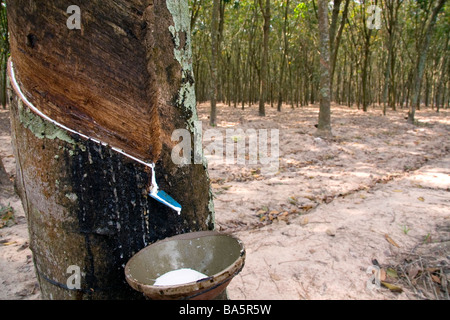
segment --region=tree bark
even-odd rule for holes
[[[4,110],[7,106],[7,94],[6,90],[7,86],[7,64],[9,52],[9,37],[8,32],[4,32],[0,36],[0,89],[0,102]],[[7,30],[7,26],[8,24],[6,10],[3,6],[3,2],[0,5],[2,5],[0,8],[0,30],[5,31]]]
[[[1,157],[0,158],[0,188],[9,184],[10,184],[10,181],[6,170],[3,164]]]
[[[394,90],[394,73],[393,75],[395,61],[394,48],[394,35],[395,37],[399,9],[402,3],[401,1],[385,0],[386,14],[386,26],[388,38],[387,43],[387,60],[386,64],[384,77],[383,102],[383,114],[386,115],[387,104],[389,103],[389,93],[393,94]]]
[[[219,45],[219,14],[220,0],[213,0],[213,6],[211,24],[211,73],[210,96],[211,103],[210,118],[210,125],[215,127],[216,123],[216,114],[217,84],[218,84],[217,65]]]
[[[12,138],[17,167],[16,183],[28,220],[30,242],[36,271],[44,299],[130,299],[143,297],[127,285],[123,272],[124,265],[133,254],[154,241],[177,234],[214,228],[214,211],[205,162],[188,165],[177,165],[172,161],[171,150],[178,142],[170,140],[174,129],[187,128],[194,142],[194,123],[197,119],[190,41],[190,18],[187,0],[147,1],[142,0],[105,2],[97,0],[80,2],[82,30],[69,30],[66,26],[67,1],[38,2],[15,0],[7,3],[11,41],[10,78],[18,80],[11,97]],[[151,175],[148,169],[148,162],[156,162],[156,178],[160,188],[174,197],[182,206],[181,215],[147,196]],[[77,265],[81,271],[81,287],[72,289],[68,284],[68,266]],[[36,113],[33,106],[43,114]]]
[[[284,44],[280,68],[279,84],[278,93],[277,111],[281,111],[282,104],[283,100],[283,93],[284,77],[287,56],[289,43],[288,42],[287,34],[288,12],[289,12],[290,0],[287,0],[285,4],[284,20],[283,29],[283,40]]]
[[[436,86],[435,102],[436,106],[436,112],[440,113],[441,102],[443,102],[443,91],[445,91],[445,89],[444,80],[447,75],[448,78],[448,63],[449,57],[448,50],[450,39],[450,35],[448,34],[447,33],[447,38],[445,44],[445,49],[443,52],[441,67]]]
[[[330,27],[330,79],[330,86],[331,90],[330,95],[331,95],[330,100],[332,100],[332,91],[334,80],[335,69],[337,60],[338,53],[343,32],[347,19],[348,11],[350,0],[346,0],[343,11],[342,16],[341,23],[336,36],[337,21],[340,9],[341,1],[335,1],[333,7],[332,21]]]
[[[372,29],[368,29],[364,23],[364,43],[363,54],[362,77],[361,81],[362,89],[362,97],[363,111],[367,113],[369,102],[369,97],[368,78],[369,74],[368,70],[370,58],[371,51],[370,50]],[[365,16],[363,13],[363,18]],[[365,18],[363,19],[365,23]]]
[[[433,29],[437,19],[438,14],[444,5],[447,0],[439,0],[436,6],[433,10],[432,15],[425,29],[424,37],[422,42],[419,48],[417,64],[414,75],[414,81],[412,98],[409,107],[408,118],[408,122],[412,124],[415,122],[415,112],[416,106],[419,102],[420,91],[422,83],[422,80],[430,42]]]
[[[324,0],[319,0],[318,3],[319,28],[320,48],[320,82],[319,95],[320,105],[318,125],[318,135],[331,135],[331,127],[330,94],[331,90],[330,73],[329,40],[328,15],[328,1]]]
[[[260,8],[263,15],[264,20],[263,31],[263,50],[261,63],[260,74],[259,102],[259,116],[265,116],[265,103],[267,99],[267,95],[268,71],[268,45],[269,41],[270,21],[271,17],[270,8],[270,0],[266,0],[265,6],[263,8],[262,0],[259,0]]]

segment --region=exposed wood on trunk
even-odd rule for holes
[[[9,1],[8,6],[8,14],[10,19],[11,51],[16,72],[27,96],[34,104],[39,105],[42,112],[65,125],[124,150],[137,157],[155,162],[161,149],[159,130],[149,130],[149,128],[159,128],[158,109],[159,101],[154,62],[162,52],[154,47],[155,35],[150,31],[154,29],[155,19],[154,6],[143,1],[135,1],[130,3],[104,4],[100,5],[95,1],[86,1],[82,6],[82,27],[80,31],[65,28],[67,4],[65,1],[53,1],[45,5],[23,1]],[[156,50],[147,50],[153,46]]]

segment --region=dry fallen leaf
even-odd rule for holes
[[[13,242],[4,242],[0,243],[4,246],[7,246],[12,245],[18,243],[15,241],[11,241]]]
[[[386,271],[386,274],[390,277],[394,278],[398,278],[398,275],[396,270],[392,268],[388,268]]]
[[[323,198],[323,202],[327,204],[332,202],[334,200],[334,196],[326,196]]]
[[[382,269],[380,269],[380,273],[379,278],[380,276],[380,281],[385,281],[386,279],[386,270]]]
[[[280,220],[284,220],[288,218],[288,216],[289,212],[286,211],[284,212],[279,215],[278,215],[277,219]]]
[[[258,214],[258,216],[266,213],[268,211],[266,210],[260,209],[262,210],[258,210],[256,213],[257,216]]]
[[[301,209],[307,212],[311,210],[312,208],[313,210],[313,206],[311,205],[304,205],[306,206],[302,206]]]
[[[297,204],[297,198],[296,200],[294,196],[292,196],[288,198],[289,203],[295,205]]]
[[[277,281],[281,280],[282,278],[278,275],[274,273],[269,272],[269,274],[272,280]]]
[[[411,267],[408,272],[408,275],[410,279],[414,279],[421,270],[421,268],[417,266],[413,266],[415,267]]]
[[[304,225],[308,224],[309,220],[308,217],[305,217],[301,220],[300,225],[302,226],[306,226]]]
[[[431,278],[435,283],[440,284],[441,284],[441,280],[440,277],[439,277],[436,275],[431,274]]]
[[[403,292],[403,289],[402,288],[397,286],[384,281],[380,281],[381,284],[387,288],[392,292],[396,292],[399,293]]]
[[[401,247],[387,234],[385,234],[385,237],[388,242],[393,245],[399,248]]]

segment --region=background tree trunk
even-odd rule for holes
[[[440,111],[441,104],[443,100],[443,95],[444,97],[443,91],[445,91],[444,79],[449,76],[449,70],[448,66],[449,56],[450,56],[448,48],[449,48],[450,39],[450,35],[448,33],[447,36],[445,44],[445,49],[442,58],[441,66],[439,71],[438,78],[436,86],[435,102],[436,108],[436,112]]]
[[[3,164],[1,157],[0,158],[0,188],[3,186],[9,185],[10,184],[10,180],[9,179],[8,174]]]
[[[17,186],[28,219],[30,242],[36,270],[44,299],[127,299],[143,297],[127,285],[123,271],[124,265],[133,254],[154,241],[177,234],[214,228],[214,213],[206,163],[177,166],[171,159],[171,148],[179,142],[170,141],[173,129],[188,128],[194,140],[194,123],[197,119],[190,45],[190,18],[187,0],[124,1],[106,2],[97,0],[80,2],[82,30],[69,30],[66,26],[67,1],[38,2],[15,0],[7,3],[10,26],[12,63],[16,78],[25,98],[44,114],[71,129],[108,144],[103,145],[67,130],[32,112],[16,89],[11,96],[12,141],[17,162]],[[160,188],[174,197],[183,207],[180,215],[147,196],[150,174],[144,162],[156,161],[156,177]],[[81,289],[69,289],[67,268],[72,265],[80,266],[81,272]],[[118,148],[141,161],[136,161],[124,155]]]
[[[331,126],[330,103],[331,96],[330,95],[331,90],[330,85],[331,85],[330,78],[329,38],[328,17],[328,2],[325,0],[319,0],[318,3],[319,30],[320,44],[320,84],[319,93],[320,105],[318,125],[318,131],[320,135],[327,135],[331,134]]]
[[[213,6],[211,24],[211,57],[210,68],[211,72],[210,95],[211,106],[210,117],[210,125],[215,127],[216,123],[216,103],[217,97],[218,75],[217,69],[219,46],[219,16],[220,0],[213,0]]]
[[[263,15],[264,20],[263,31],[263,48],[261,64],[260,73],[260,79],[259,102],[259,116],[265,116],[265,103],[267,99],[268,85],[267,87],[268,79],[268,59],[269,43],[270,21],[271,17],[270,8],[270,0],[266,0],[264,7],[263,5],[262,0],[259,0],[260,8]]]
[[[408,122],[413,124],[415,121],[415,113],[416,105],[421,102],[419,99],[422,82],[423,75],[424,71],[430,42],[433,29],[439,12],[445,4],[446,0],[439,0],[437,4],[433,10],[432,15],[425,29],[424,35],[423,39],[419,48],[417,64],[414,74],[414,83],[412,88],[413,90],[412,98],[409,107],[408,118]]]
[[[280,67],[280,71],[279,84],[278,92],[277,111],[281,111],[282,104],[283,100],[284,80],[284,76],[289,44],[288,39],[287,32],[288,16],[290,4],[290,0],[286,0],[285,7],[284,15],[283,34],[283,44],[284,42],[283,50]]]
[[[343,11],[340,26],[338,31],[337,28],[337,22],[339,14],[341,4],[342,0],[334,1],[333,7],[332,18],[329,30],[330,38],[330,86],[331,90],[330,95],[331,95],[330,99],[332,99],[334,77],[337,59],[338,53],[343,32],[347,19],[348,11],[350,0],[346,0]]]
[[[373,30],[371,28],[367,28],[366,23],[366,7],[364,7],[362,17],[364,36],[363,59],[361,80],[362,90],[362,96],[363,112],[367,112],[369,104],[369,69],[371,53],[370,49],[371,45],[372,33]]]
[[[396,32],[398,16],[399,9],[402,3],[401,1],[385,0],[385,6],[386,10],[385,17],[385,25],[387,32],[387,54],[386,65],[384,75],[383,102],[383,114],[386,115],[387,104],[389,103],[389,96],[392,96],[394,93],[394,67],[395,63],[394,44],[394,39]],[[395,102],[390,104],[391,106],[396,103]]]

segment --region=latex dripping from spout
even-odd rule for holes
[[[163,204],[171,208],[176,211],[179,215],[181,214],[181,210],[182,208],[180,204],[169,195],[165,192],[163,190],[159,190],[159,188],[156,181],[155,169],[155,165],[153,162],[150,166],[152,175],[149,196],[150,196],[154,199]]]

